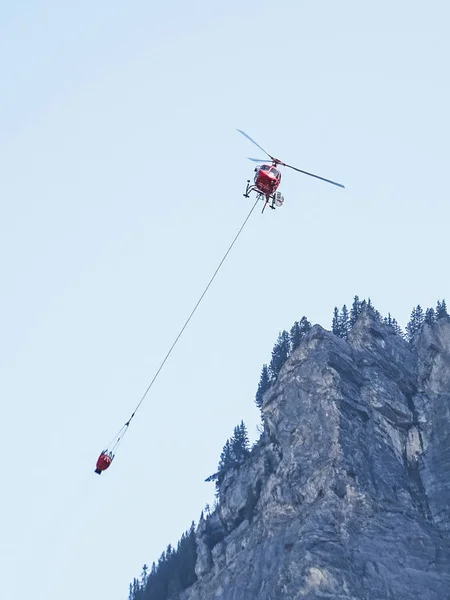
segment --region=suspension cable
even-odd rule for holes
[[[112,453],[115,450],[127,431],[132,420],[152,387],[158,376],[183,333],[193,316],[203,299],[227,257],[241,233],[254,210],[259,200],[259,196],[251,209],[236,235],[227,250],[196,304],[195,305],[186,321],[175,339],[140,400],[128,420],[117,433],[108,447]]]

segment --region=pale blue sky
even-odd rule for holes
[[[1,342],[0,349],[1,449],[3,491],[0,501],[0,596],[12,600],[126,600],[128,582],[181,535],[213,495],[213,486],[202,481],[215,469],[224,441],[243,418],[254,440],[259,416],[253,402],[262,363],[268,360],[278,333],[303,315],[329,328],[334,304],[350,303],[354,294],[370,296],[381,313],[389,310],[404,326],[413,304],[433,305],[438,297],[450,298],[448,276],[449,55],[449,5],[443,1],[305,2],[298,0],[228,2],[59,2],[31,1],[0,4],[0,194]],[[129,416],[252,204],[241,196],[258,150],[235,131],[243,128],[263,146],[286,162],[346,184],[346,190],[285,170],[281,188],[287,201],[281,210],[255,213],[137,416],[110,470],[99,478],[92,472],[99,451]]]

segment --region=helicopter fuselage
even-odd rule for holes
[[[271,196],[276,192],[281,182],[281,172],[273,165],[264,164],[255,169],[254,185],[262,194]]]
[[[262,166],[255,168],[254,182],[252,186],[249,179],[244,196],[248,198],[250,193],[256,191],[257,197],[265,200],[263,211],[269,202],[271,208],[275,210],[275,206],[281,206],[284,202],[284,197],[277,190],[281,182],[281,174],[274,164],[263,164]]]

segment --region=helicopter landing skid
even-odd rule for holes
[[[250,192],[256,189],[255,186],[251,186],[250,184],[250,180],[247,180],[247,184],[245,192],[243,195],[244,197],[248,198],[250,197],[249,192]]]
[[[262,210],[262,214],[263,214],[266,207],[269,203],[269,207],[274,210],[275,210],[276,207],[273,204],[274,201],[272,197],[269,197],[269,199],[266,199]],[[272,203],[270,205],[269,202],[270,198],[272,201]],[[263,194],[260,195],[263,196]]]
[[[251,192],[255,191],[257,194],[257,199],[265,201],[262,211],[262,214],[270,200],[272,202],[269,205],[271,209],[275,210],[274,201],[275,200],[274,196],[269,196],[269,197],[258,190],[258,188],[254,185],[250,185],[250,180],[247,180],[247,184],[245,192],[243,195],[244,197],[249,198]]]

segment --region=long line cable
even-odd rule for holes
[[[204,290],[177,336],[171,346],[136,407],[128,420],[114,437],[111,443],[108,447],[112,453],[115,450],[128,429],[131,422],[153,385],[184,331],[192,318],[218,273],[241,233],[254,210],[260,198],[258,197],[227,250]]]

